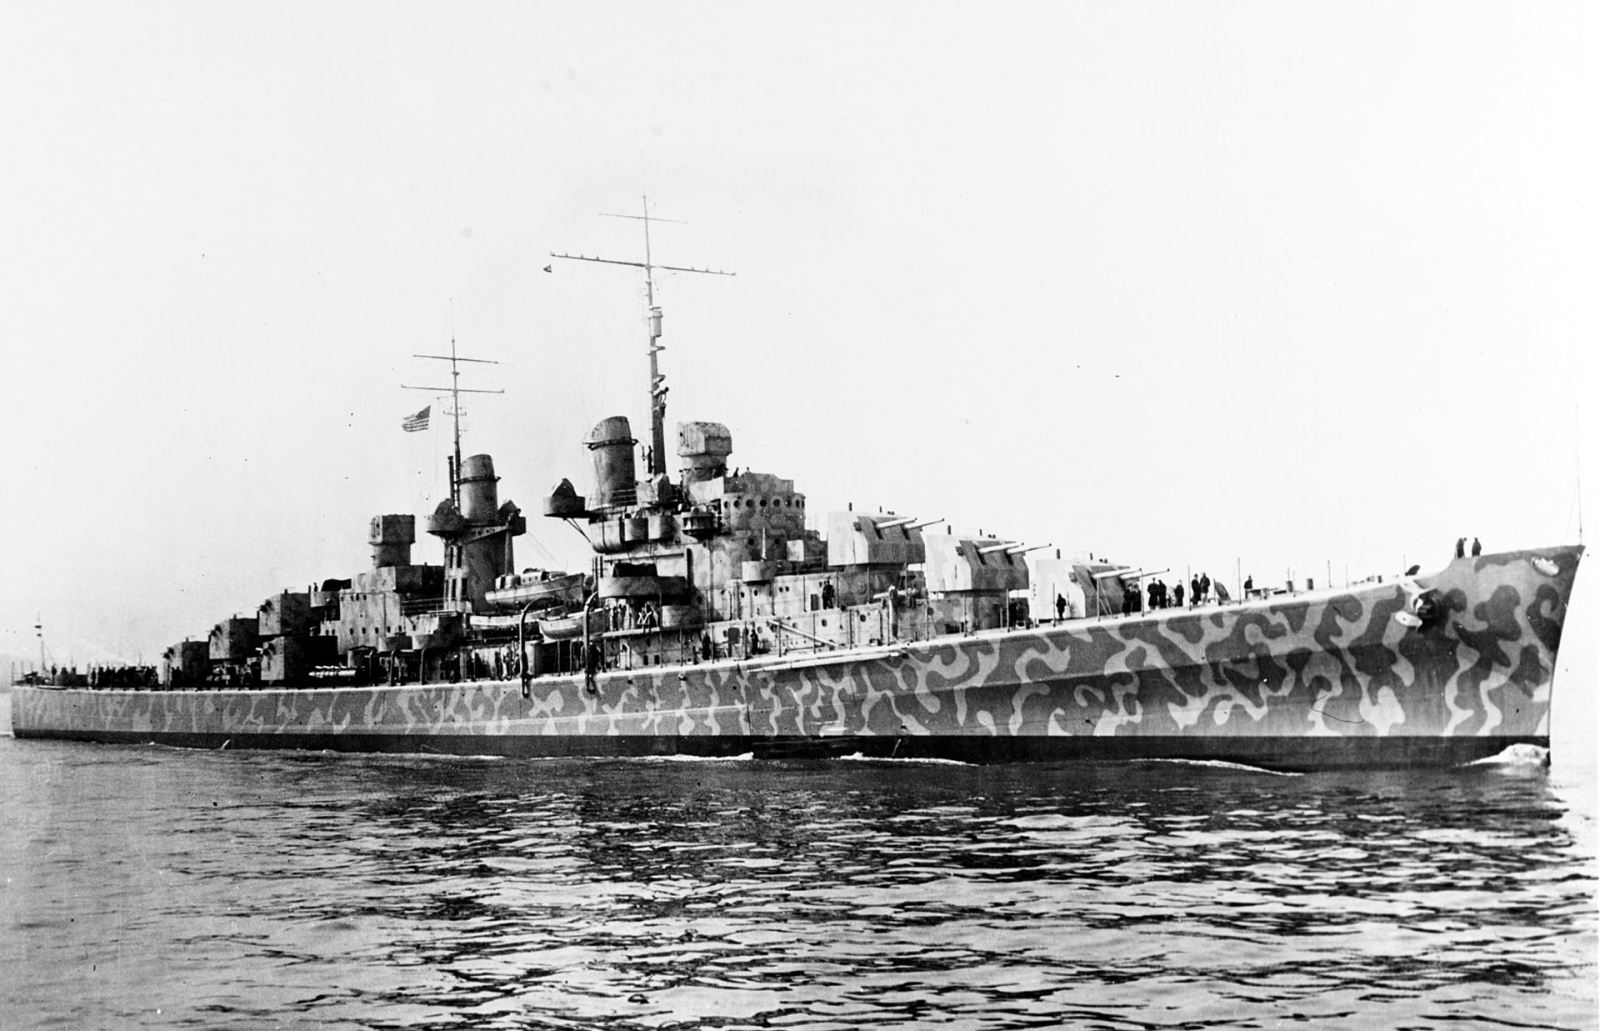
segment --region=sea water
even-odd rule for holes
[[[1536,749],[1460,769],[1284,776],[1226,764],[1155,762],[979,767],[948,763],[472,759],[217,751],[0,739],[0,1024],[6,1027],[385,1028],[1280,1028],[1596,1027],[1597,855],[1592,755],[1544,766]]]

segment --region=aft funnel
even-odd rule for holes
[[[593,495],[593,507],[597,509],[635,504],[636,488],[633,448],[637,441],[631,435],[629,420],[624,416],[613,416],[602,420],[592,431],[586,445],[593,453],[596,486]]]

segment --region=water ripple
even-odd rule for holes
[[[586,761],[494,762],[415,757],[353,757],[71,746],[0,739],[0,771],[12,789],[0,855],[6,870],[0,967],[8,971],[0,1011],[36,1026],[431,1028],[1024,1028],[1403,1027],[1594,1027],[1595,912],[1592,822],[1540,767],[1506,763],[1431,773],[1276,777],[1223,765],[1132,763],[996,769],[953,764]]]

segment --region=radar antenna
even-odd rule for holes
[[[655,304],[653,272],[658,269],[671,271],[728,276],[736,276],[735,272],[701,267],[664,265],[653,263],[649,227],[652,222],[669,222],[684,224],[681,220],[663,218],[651,215],[647,195],[642,195],[642,214],[636,215],[599,212],[603,216],[634,220],[643,223],[644,243],[644,261],[629,261],[577,254],[550,252],[550,256],[557,258],[619,265],[642,269],[644,273],[648,314],[649,395],[651,400],[651,446],[648,472],[651,477],[666,473],[665,438],[664,430],[667,387],[659,370],[657,355],[664,347],[659,344],[662,322],[662,309]]]
[[[460,372],[457,364],[464,362],[483,364],[500,364],[497,360],[463,357],[457,354],[456,339],[452,332],[449,355],[413,354],[413,357],[451,362],[451,383],[449,387],[401,385],[403,389],[424,391],[436,394],[449,393],[452,399],[451,410],[453,425],[453,456],[450,469],[450,499],[455,506],[460,506],[461,434],[460,419],[461,409],[459,398],[460,393],[503,394],[504,389],[494,390],[459,387]]]

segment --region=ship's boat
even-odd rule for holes
[[[515,571],[512,544],[527,528],[518,506],[500,500],[490,457],[452,457],[450,494],[423,523],[444,545],[443,565],[412,563],[415,516],[382,514],[371,521],[372,569],[268,598],[254,615],[234,616],[165,652],[157,688],[38,684],[13,689],[15,736],[182,745],[510,755],[863,755],[984,761],[1175,758],[1228,760],[1286,769],[1464,763],[1522,744],[1549,747],[1552,677],[1582,547],[1562,546],[1457,557],[1439,570],[1373,578],[1343,588],[1218,591],[1182,607],[1149,605],[1152,572],[990,534],[959,534],[939,519],[849,510],[808,522],[806,498],[790,479],[729,465],[734,439],[724,424],[701,421],[677,425],[677,471],[667,469],[664,390],[656,363],[661,311],[650,308],[651,433],[639,468],[629,419],[610,416],[588,435],[594,488],[584,497],[565,479],[542,502],[544,516],[579,526],[594,548],[589,572]]]
[[[486,593],[486,600],[490,606],[504,609],[527,608],[538,610],[569,607],[582,604],[585,578],[583,574],[554,572],[546,570],[526,570],[521,574],[509,574],[498,579],[494,588]]]
[[[536,623],[540,636],[548,640],[565,640],[584,637],[586,631],[595,634],[602,633],[606,628],[604,613],[593,611],[580,611],[573,614],[543,618]]]

